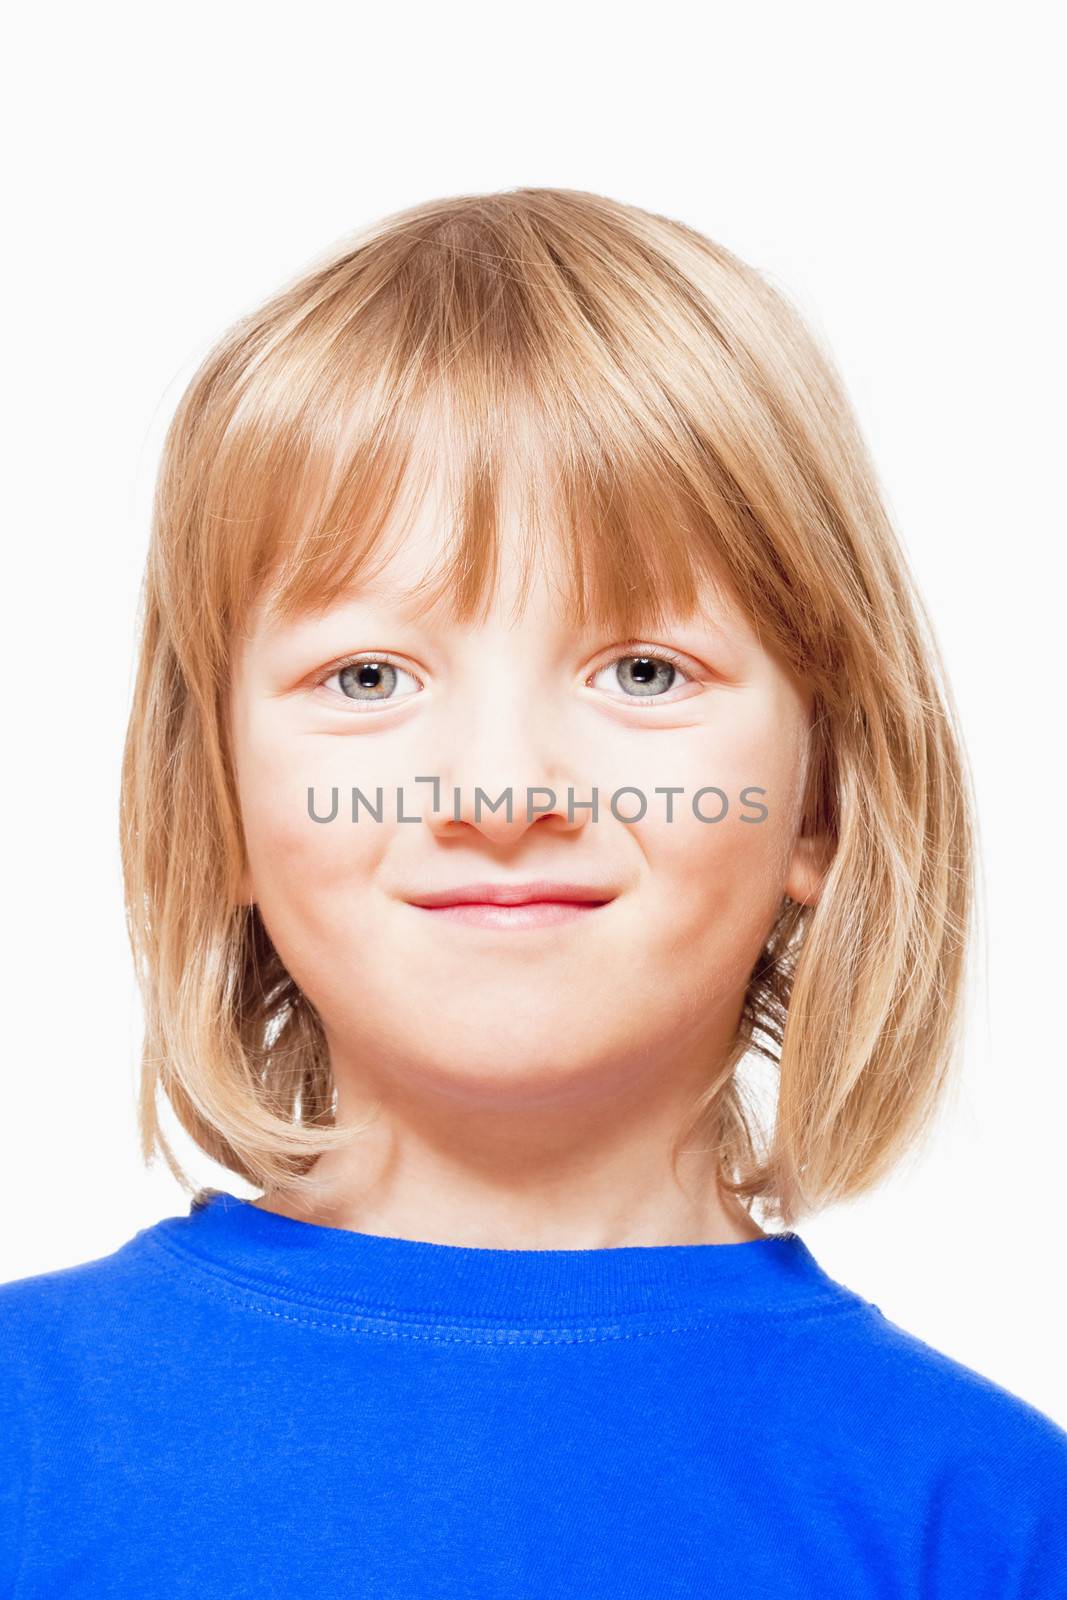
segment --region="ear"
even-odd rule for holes
[[[255,904],[256,897],[251,872],[246,861],[241,872],[234,898],[234,904],[248,906]]]
[[[783,890],[785,895],[798,904],[815,906],[820,898],[822,883],[833,856],[832,840],[825,833],[801,833],[796,837]]]

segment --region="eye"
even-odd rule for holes
[[[398,664],[385,655],[378,654],[352,658],[332,667],[315,682],[323,688],[334,678],[338,679],[337,691],[350,705],[366,708],[379,704],[391,704],[408,696],[395,693],[399,680],[405,678],[418,687],[418,680]]]
[[[593,675],[591,686],[621,691],[626,698],[652,700],[660,699],[680,681],[692,681],[685,669],[682,658],[673,652],[661,648],[654,651],[641,648],[638,652],[617,656]]]

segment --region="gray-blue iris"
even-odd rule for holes
[[[672,663],[655,658],[629,657],[621,659],[616,669],[618,679],[624,689],[637,695],[647,696],[668,690],[675,678],[675,669]]]
[[[352,698],[387,698],[395,686],[397,674],[395,668],[390,663],[356,662],[339,671],[339,682],[342,692]]]

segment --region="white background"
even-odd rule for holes
[[[944,647],[975,772],[984,851],[986,939],[972,993],[965,1084],[918,1160],[868,1199],[807,1221],[798,1229],[826,1268],[912,1332],[1067,1423],[1064,1294],[1063,812],[1064,646],[1062,126],[1052,112],[1062,93],[1051,9],[808,3],[803,5],[330,7],[321,5],[22,7],[11,32],[3,110],[6,183],[4,582],[4,1132],[0,1179],[0,1282],[97,1257],[188,1202],[163,1165],[143,1170],[134,1123],[140,1013],[124,929],[117,845],[118,771],[134,670],[135,618],[154,470],[164,427],[197,361],[223,329],[332,243],[389,210],[441,195],[543,184],[595,190],[694,224],[763,269],[795,299],[835,352]],[[178,1137],[195,1181],[253,1193]]]

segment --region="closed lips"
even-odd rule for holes
[[[478,904],[509,906],[548,902],[560,902],[593,905],[603,905],[615,897],[615,891],[603,887],[546,881],[523,884],[479,883],[460,886],[450,889],[418,894],[410,897],[410,904],[432,909],[451,905]]]

